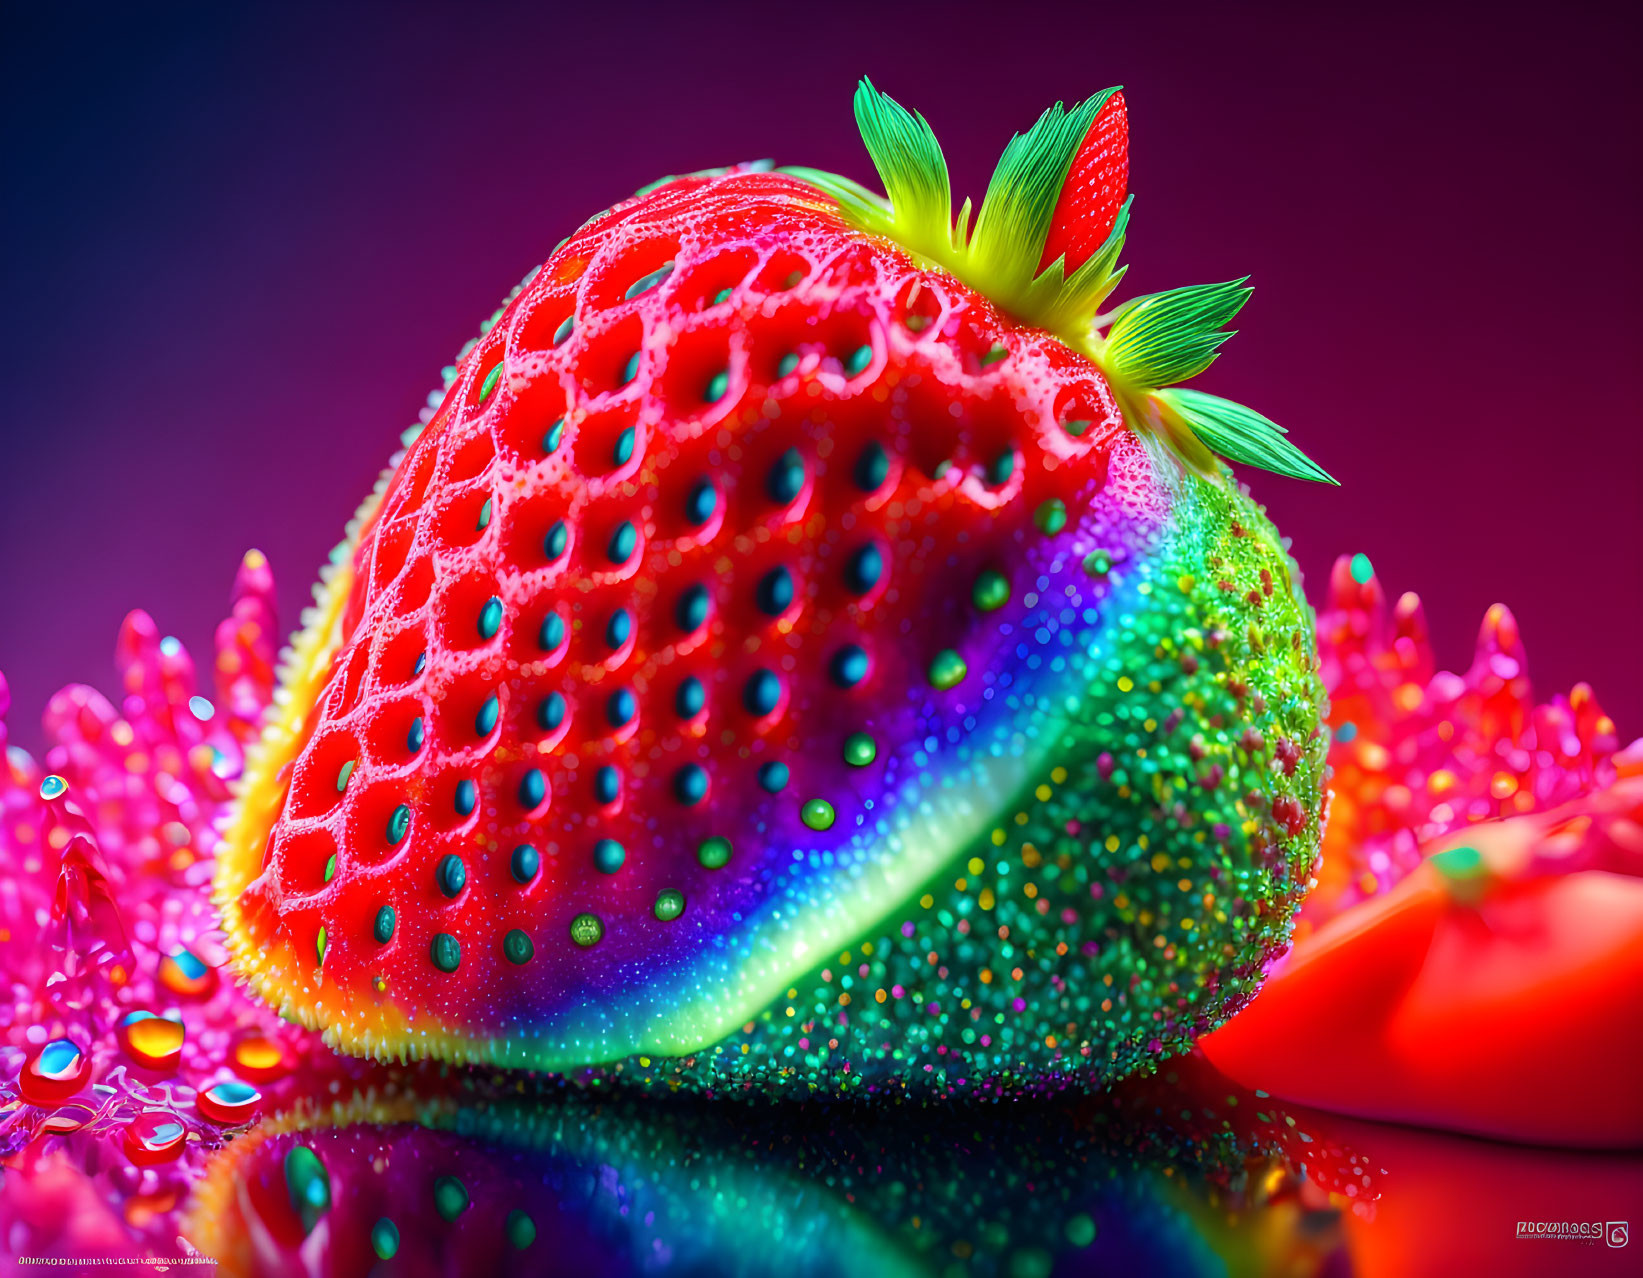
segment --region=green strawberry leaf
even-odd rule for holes
[[[1253,293],[1245,284],[1247,278],[1225,283],[1189,286],[1129,300],[1117,311],[1109,328],[1104,349],[1106,367],[1128,383],[1152,387],[1171,385],[1202,373],[1214,360],[1219,347],[1234,334],[1223,329]]]
[[[1182,420],[1210,449],[1226,458],[1293,478],[1338,485],[1336,480],[1287,440],[1285,428],[1246,406],[1209,394],[1182,387],[1155,391],[1153,398]]]
[[[951,250],[952,215],[950,182],[946,162],[935,135],[921,114],[909,111],[875,89],[865,77],[855,93],[854,110],[861,136],[884,185],[896,227],[909,247],[932,256]]]

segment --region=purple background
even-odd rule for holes
[[[1086,1],[1007,24],[1030,5],[923,6],[887,16],[836,4],[503,9],[401,3],[380,9],[217,6],[136,18],[53,6],[0,19],[0,334],[12,366],[0,421],[0,663],[15,690],[14,733],[32,745],[46,694],[69,679],[112,685],[110,655],[120,616],[139,605],[202,654],[244,548],[270,553],[289,627],[317,567],[446,361],[506,290],[578,222],[658,175],[763,155],[869,177],[848,107],[859,74],[930,116],[961,191],[979,195],[999,149],[1048,103],[1123,82],[1131,105],[1135,210],[1125,294],[1252,273],[1257,289],[1224,360],[1198,383],[1271,414],[1346,485],[1338,491],[1254,476],[1318,595],[1336,553],[1368,550],[1390,589],[1423,594],[1442,663],[1464,666],[1485,607],[1505,599],[1520,618],[1541,696],[1588,678],[1627,736],[1643,731],[1643,449],[1638,356],[1643,347],[1639,38],[1629,7],[1478,7],[1475,13],[1304,5],[1241,13],[1177,4],[1158,17]]]

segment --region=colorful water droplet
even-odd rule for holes
[[[829,830],[836,821],[836,814],[832,805],[824,799],[816,798],[806,802],[801,809],[801,819],[807,827],[817,831]]]
[[[152,1070],[169,1070],[177,1065],[185,1039],[184,1026],[179,1022],[159,1017],[148,1011],[134,1011],[121,1020],[118,1036],[124,1051],[139,1065]]]
[[[236,1125],[251,1121],[262,1101],[262,1093],[248,1084],[235,1080],[226,1080],[213,1085],[196,1096],[195,1106],[204,1117],[221,1125]]]
[[[126,1152],[133,1162],[142,1165],[150,1165],[172,1160],[181,1153],[187,1138],[187,1127],[176,1114],[157,1110],[142,1113],[127,1126],[124,1139]]]
[[[270,1081],[289,1072],[290,1064],[282,1048],[275,1041],[260,1035],[254,1035],[241,1040],[234,1046],[231,1055],[233,1067],[238,1074],[255,1081]]]
[[[216,989],[217,973],[205,964],[197,955],[187,948],[179,948],[162,960],[159,970],[159,982],[168,990],[179,997],[198,999],[208,996]]]
[[[19,1085],[24,1099],[34,1105],[51,1106],[73,1095],[89,1080],[91,1060],[74,1041],[66,1038],[58,1038],[45,1043],[25,1065],[19,1077]]]

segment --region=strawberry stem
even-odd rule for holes
[[[811,184],[835,201],[843,218],[867,233],[892,239],[932,267],[946,271],[1014,317],[1053,335],[1095,363],[1112,385],[1130,429],[1162,443],[1183,467],[1215,478],[1222,472],[1215,455],[1296,478],[1336,483],[1285,438],[1285,430],[1255,411],[1197,392],[1168,393],[1160,390],[1204,372],[1230,335],[1225,327],[1251,294],[1245,280],[1181,288],[1132,299],[1107,314],[1098,309],[1125,274],[1118,262],[1127,230],[1131,197],[1113,207],[1127,179],[1127,126],[1120,89],[1106,89],[1069,109],[1058,103],[1006,146],[978,211],[965,199],[954,219],[948,168],[933,131],[922,115],[907,110],[862,79],[853,101],[858,127],[887,194],[880,196],[844,176],[797,166],[779,170]],[[1104,239],[1092,253],[1086,247],[1111,219]],[[1050,244],[1065,250],[1048,261]]]

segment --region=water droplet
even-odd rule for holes
[[[227,1080],[215,1084],[196,1096],[196,1107],[207,1119],[222,1125],[235,1125],[251,1121],[262,1099],[262,1094],[256,1088],[237,1080]]]
[[[195,954],[186,948],[179,948],[162,960],[159,971],[159,981],[166,989],[180,997],[191,998],[201,998],[207,996],[216,988],[216,973]]]
[[[19,1085],[24,1099],[34,1105],[51,1106],[73,1095],[89,1080],[91,1060],[74,1041],[64,1037],[46,1042],[25,1065],[19,1078]]]
[[[132,1012],[121,1020],[118,1036],[127,1055],[143,1067],[156,1070],[167,1070],[176,1067],[185,1039],[185,1031],[181,1023],[157,1016],[145,1010]]]
[[[806,801],[801,810],[801,818],[805,825],[816,831],[824,831],[830,829],[835,822],[836,816],[833,806],[824,799],[817,798]]]
[[[180,1154],[186,1142],[187,1128],[177,1115],[164,1111],[150,1111],[141,1114],[128,1125],[125,1132],[125,1147],[128,1155],[135,1164],[146,1165],[168,1161]]]
[[[268,1081],[283,1075],[289,1071],[289,1064],[283,1051],[274,1041],[260,1035],[256,1035],[240,1040],[231,1053],[233,1066],[240,1075],[259,1081]]]

